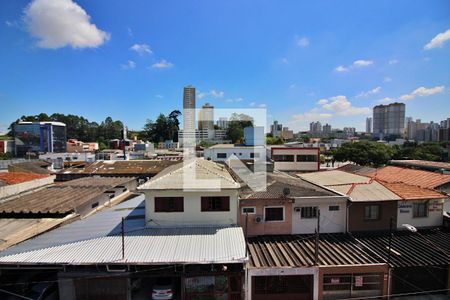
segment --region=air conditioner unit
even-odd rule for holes
[[[300,212],[301,211],[301,207],[294,207],[294,211],[296,212]]]
[[[254,220],[256,224],[257,223],[261,223],[263,220],[262,216],[255,216]]]

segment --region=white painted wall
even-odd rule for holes
[[[318,149],[300,149],[292,148],[294,149],[286,148],[281,149],[273,149],[271,154],[272,160],[275,155],[294,155],[294,162],[280,162],[274,161],[274,169],[282,171],[319,171],[319,162],[297,162],[297,155],[318,155]],[[320,155],[316,158],[320,161]]]
[[[208,148],[204,150],[204,158],[209,159],[213,161],[225,161],[234,154],[238,159],[245,160],[249,160],[254,159],[249,155],[252,153],[259,153],[255,154],[255,158],[265,159],[266,152],[265,148],[261,147],[242,147],[226,148],[228,147],[222,148],[218,148],[212,147],[214,148]],[[227,154],[226,158],[218,158],[216,153],[225,153]]]
[[[296,212],[295,207],[317,206],[320,210],[320,233],[328,233],[345,232],[346,216],[346,209],[347,197],[319,197],[317,198],[296,198],[292,210],[292,234],[309,234],[314,233],[317,226],[317,218],[306,219],[302,219],[300,211]],[[339,206],[339,211],[330,211],[328,206]]]
[[[401,224],[409,224],[418,227],[441,226],[443,221],[443,209],[444,199],[439,199],[435,200],[429,200],[428,213],[428,217],[414,218],[413,215],[413,203],[425,202],[427,200],[407,201],[398,201],[397,227],[397,228],[401,229],[405,229]]]
[[[178,190],[150,191],[146,189],[145,194],[146,226],[176,226],[185,225],[189,226],[194,225],[226,225],[237,224],[238,198],[238,190],[223,190],[219,192],[190,192]],[[222,212],[201,212],[201,196],[230,196],[230,211]],[[184,212],[173,212],[163,213],[161,212],[155,213],[154,208],[155,206],[154,197],[184,197]]]
[[[25,182],[11,185],[7,185],[2,187],[0,187],[0,199],[12,196],[27,191],[37,188],[45,186],[53,183],[56,177],[56,176],[52,175],[50,176]]]

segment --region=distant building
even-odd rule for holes
[[[194,131],[196,126],[195,125],[195,112],[196,104],[195,100],[196,96],[195,95],[196,91],[194,87],[190,86],[188,86],[184,88],[183,97],[183,124],[184,130]]]
[[[281,132],[283,127],[282,124],[279,124],[278,121],[274,121],[270,128],[270,132],[272,135],[272,136],[276,138],[281,137]]]
[[[352,137],[354,136],[356,132],[356,128],[352,127],[345,127],[344,126],[343,131],[346,137]]]
[[[366,133],[372,133],[372,119],[371,117],[367,117],[366,120]]]
[[[327,123],[328,124],[323,125],[322,130],[323,134],[326,135],[330,135],[332,131],[332,129],[331,125]]]
[[[217,126],[221,129],[225,130],[229,128],[228,127],[229,123],[228,118],[224,117],[220,117],[218,121],[217,122]]]
[[[20,122],[14,125],[15,151],[16,155],[20,157],[26,156],[30,152],[36,153],[59,152],[66,152],[66,124],[59,122]]]
[[[194,141],[198,144],[203,141],[214,144],[226,143],[230,143],[232,141],[227,140],[226,130],[200,130],[196,129],[195,131],[190,131],[178,130],[178,139],[181,146],[185,146],[185,141],[186,139]]]
[[[265,145],[265,140],[264,127],[262,126],[257,126],[253,127],[249,126],[249,127],[244,128],[244,135],[245,145],[250,146],[254,146]]]
[[[378,139],[386,139],[391,140],[395,139],[404,135],[405,123],[405,104],[401,103],[394,103],[387,105],[378,105],[373,108],[373,136]]]
[[[270,155],[274,163],[274,169],[281,171],[319,171],[320,167],[320,148],[308,148],[277,146],[269,147]]]
[[[0,140],[0,153],[14,153],[14,148],[15,148],[14,144],[14,140]]]
[[[314,135],[320,135],[322,132],[322,124],[318,121],[316,122],[311,122],[310,124],[310,128],[309,132]]]
[[[205,103],[202,107],[199,112],[198,129],[201,130],[214,130],[214,107],[208,103]]]
[[[89,143],[76,140],[77,139],[69,139],[66,144],[66,148],[68,153],[77,152],[91,152],[95,151],[99,149],[98,143],[94,142],[89,142]]]

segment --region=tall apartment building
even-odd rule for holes
[[[378,139],[383,139],[392,140],[396,138],[400,137],[404,135],[405,125],[405,104],[396,102],[388,105],[378,105],[373,108],[373,136]]]
[[[208,103],[205,103],[200,110],[199,113],[198,129],[201,130],[214,130],[214,106]]]
[[[183,97],[183,125],[184,131],[189,131],[193,132],[196,128],[195,123],[195,107],[196,109],[195,94],[196,92],[195,87],[189,86],[185,87],[184,86]]]
[[[322,124],[318,121],[316,122],[311,122],[310,125],[310,130],[309,130],[311,134],[321,134],[322,132]]]
[[[332,129],[331,125],[327,123],[328,124],[323,125],[322,130],[322,131],[324,135],[328,135],[331,134],[332,130]]]
[[[366,120],[366,133],[372,133],[372,119],[371,117],[367,117]]]
[[[217,126],[221,129],[225,130],[229,128],[228,127],[229,123],[228,118],[224,117],[219,117],[219,120],[217,122]]]
[[[279,124],[278,121],[274,121],[270,128],[271,128],[270,131],[273,137],[281,137],[282,128],[283,128],[282,124]]]

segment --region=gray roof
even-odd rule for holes
[[[329,171],[322,171],[318,172],[306,173],[297,174],[299,177],[311,182],[321,185],[325,185],[325,186],[342,184],[363,183],[368,183],[371,179],[371,178],[342,171],[336,170],[331,170]]]
[[[178,190],[182,189],[195,190],[207,190],[216,189],[212,185],[211,180],[218,182],[220,189],[238,189],[240,186],[233,178],[223,165],[207,160],[197,158],[189,161],[185,161],[169,167],[164,170],[147,182],[138,188],[141,190],[160,190],[173,189]],[[195,178],[193,177],[195,173]]]
[[[52,247],[64,244],[78,242],[84,240],[117,234],[121,231],[120,224],[123,216],[125,219],[125,232],[145,227],[145,216],[144,195],[139,195],[132,199],[119,204],[113,207],[106,209],[86,218],[68,224],[45,233],[0,252],[0,256],[2,256],[44,248]]]
[[[383,201],[400,200],[400,197],[378,182],[374,181],[367,184],[355,184],[341,185],[329,186],[329,188],[346,195],[350,196],[351,200],[354,202],[363,201],[361,202],[372,201]]]
[[[0,263],[5,264],[71,264],[75,265],[98,264],[177,264],[230,263],[242,263],[246,262],[245,239],[241,227],[185,227],[181,228],[148,228],[127,232],[125,236],[125,258],[122,260],[122,240],[120,235],[108,236],[71,243],[0,257]]]
[[[240,194],[241,198],[276,199],[289,197],[290,198],[322,196],[334,196],[338,194],[321,187],[308,182],[302,179],[298,178],[279,172],[275,172],[273,173],[267,173],[267,184],[266,191],[261,191],[255,192],[248,190],[242,190]],[[290,192],[286,197],[283,192],[287,187]]]

